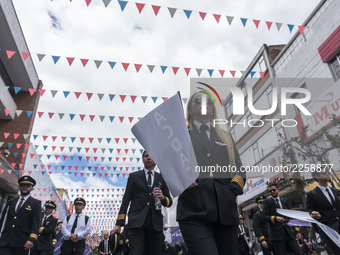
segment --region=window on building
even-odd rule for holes
[[[337,56],[330,61],[330,63],[329,63],[332,74],[335,79],[336,80],[340,79],[340,54],[337,55]]]

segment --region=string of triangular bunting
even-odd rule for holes
[[[172,7],[167,7],[156,5],[150,5],[152,7],[153,13],[157,16],[161,8],[165,9],[166,7],[172,19],[178,11],[176,10],[182,10],[187,18],[190,19],[193,12],[198,14],[202,21],[205,21],[207,14],[211,15],[215,19],[217,23],[220,23],[221,17],[226,17],[226,21],[227,21],[229,25],[236,24],[232,22],[236,16],[232,16],[224,14],[217,14],[200,11],[196,11],[192,10],[176,8]],[[134,3],[137,9],[139,14],[141,14],[145,6],[150,6],[148,4],[129,1],[118,0],[119,7],[123,13],[128,3]],[[270,21],[264,21],[256,19],[252,19],[254,26],[257,30],[261,22],[266,24],[268,31],[271,31],[271,27],[274,22]],[[287,27],[291,33],[294,28],[297,26],[301,35],[303,31],[306,26],[295,25],[291,24],[287,24]],[[244,18],[240,17],[240,21],[244,27],[247,25],[248,18]],[[284,23],[279,22],[275,22],[277,30],[279,31]],[[104,4],[105,8],[111,3],[111,0],[102,0],[103,4]],[[89,6],[92,0],[85,0],[86,5]],[[72,2],[72,0],[69,1]]]

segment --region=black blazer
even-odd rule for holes
[[[15,206],[20,197],[10,200],[7,204],[0,220],[0,227],[2,225],[8,208],[8,212],[4,230],[0,239],[0,246],[23,247],[28,240],[35,243],[38,237],[39,229],[41,222],[41,201],[36,199],[32,197],[29,197],[22,206],[16,214],[15,212]]]
[[[332,188],[331,189],[335,199],[335,205],[333,206],[326,197],[319,187],[315,188],[307,193],[307,200],[306,211],[310,213],[314,211],[318,211],[320,213],[321,217],[319,221],[337,231],[340,224],[340,191],[336,189]]]
[[[136,172],[131,173],[128,179],[126,188],[117,219],[116,224],[122,226],[125,224],[125,220],[128,206],[131,201],[128,217],[129,229],[142,227],[145,221],[149,207],[152,215],[152,221],[154,230],[159,231],[163,231],[163,216],[160,210],[156,210],[153,196],[152,191],[149,190],[145,174],[144,169]],[[172,199],[168,188],[161,174],[154,172],[154,182],[153,184],[161,189],[165,198],[162,202],[163,207],[170,207],[172,204]]]
[[[52,243],[53,235],[55,235],[55,230],[57,222],[57,220],[52,214],[44,223],[40,228],[37,242],[37,250],[51,250],[52,246]]]
[[[270,240],[269,239],[268,228],[268,223],[264,221],[263,216],[263,211],[259,210],[254,214],[253,221],[253,227],[255,234],[255,236],[259,238],[259,242],[266,241]]]
[[[276,212],[276,209],[280,209],[280,208],[272,197],[270,197],[264,200],[263,209],[263,218],[265,222],[269,223],[269,239],[272,241],[280,241],[284,240],[286,235],[291,239],[295,240],[295,234],[300,231],[299,230],[298,228],[294,228],[295,232],[295,233],[294,233],[291,227],[287,225],[290,219],[281,215]],[[289,202],[286,198],[284,198],[280,197],[280,199],[283,209],[291,209]],[[284,218],[287,220],[283,223],[280,223],[276,220],[275,216],[279,216]]]
[[[237,251],[244,252],[244,251],[248,251],[249,254],[249,247],[247,242],[249,242],[245,240],[244,236],[240,235],[241,233],[241,231],[239,227],[238,228],[238,236]],[[248,228],[244,226],[244,229],[246,233],[246,237],[249,237],[249,232]]]
[[[99,245],[98,250],[99,254],[103,253],[104,251],[104,240],[102,240]],[[108,252],[111,253],[111,250],[109,238],[108,240]]]
[[[197,181],[198,185],[192,188],[187,189],[179,196],[177,210],[177,221],[185,221],[193,219],[197,219],[206,222],[215,222],[219,214],[222,225],[238,225],[239,222],[236,199],[237,196],[243,194],[243,189],[246,178],[245,173],[237,173],[232,179],[230,173],[226,173],[224,178],[215,178],[208,173],[201,172]],[[229,166],[228,152],[227,148],[217,134],[214,128],[211,129],[210,136],[210,145],[208,149],[202,142],[202,137],[194,125],[190,135],[197,161],[198,166],[216,166],[217,163],[220,166]],[[234,143],[236,165],[238,170],[242,165],[240,158]]]

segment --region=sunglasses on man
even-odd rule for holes
[[[276,192],[277,189],[272,189],[270,190],[268,191],[270,192]]]
[[[193,101],[196,105],[200,105],[202,102],[202,98],[200,97],[196,97]],[[209,105],[213,105],[214,103],[214,101],[209,97],[207,98],[207,102]]]
[[[20,184],[20,187],[31,187],[33,185],[29,184]]]

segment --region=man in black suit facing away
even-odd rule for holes
[[[164,240],[163,231],[163,218],[161,210],[156,210],[155,207],[154,196],[160,199],[163,206],[169,208],[172,204],[172,200],[167,186],[161,174],[154,171],[155,163],[145,150],[142,155],[144,165],[144,169],[130,174],[127,184],[125,192],[117,219],[115,228],[111,232],[111,234],[115,232],[121,233],[121,228],[125,223],[126,213],[130,202],[131,202],[128,216],[129,222],[128,221],[129,227],[128,234],[130,254],[133,255],[140,255],[144,253],[146,255],[157,255],[161,254],[162,244]],[[156,186],[154,190],[151,187]]]
[[[237,247],[238,255],[249,255],[249,247],[247,242],[250,240],[248,228],[244,226],[244,217],[240,215],[239,214],[239,218],[238,235],[238,240]]]
[[[103,236],[103,239],[100,243],[98,249],[98,253],[102,255],[107,255],[111,254],[111,249],[109,241],[109,235],[106,231]]]
[[[57,224],[57,220],[52,214],[53,210],[57,207],[53,201],[47,201],[45,205],[45,210],[44,215],[42,220],[42,224],[39,230],[39,234],[36,247],[33,253],[31,254],[36,255],[50,255],[52,252],[52,237],[54,232],[55,234],[55,229]]]
[[[36,242],[38,236],[41,219],[41,201],[31,197],[30,193],[37,182],[31,176],[22,176],[19,180],[20,197],[9,201],[4,210],[0,222],[0,255],[27,255]]]
[[[339,233],[340,221],[340,191],[336,189],[328,187],[328,182],[332,182],[331,181],[329,173],[326,169],[321,169],[320,171],[316,171],[312,173],[313,177],[318,182],[318,186],[312,190],[307,193],[307,202],[306,211],[310,213],[312,218],[317,220],[333,229]],[[322,231],[318,228],[320,234],[334,254],[340,254],[340,248]]]
[[[256,202],[259,206],[259,210],[254,214],[253,219],[253,227],[255,234],[256,237],[258,237],[258,241],[260,242],[263,255],[271,255],[272,251],[275,254],[271,241],[269,240],[268,227],[268,223],[263,220],[263,201],[267,198],[263,195],[256,198]]]
[[[291,209],[289,202],[287,199],[279,197],[279,190],[277,184],[269,184],[268,189],[271,196],[264,200],[263,215],[264,213],[264,220],[269,223],[269,238],[273,245],[276,255],[286,255],[287,253],[297,255],[301,255],[300,249],[297,243],[295,235],[291,227],[285,224],[289,222],[289,219],[279,216],[275,209]],[[300,239],[301,235],[298,228],[294,229],[298,239]]]

